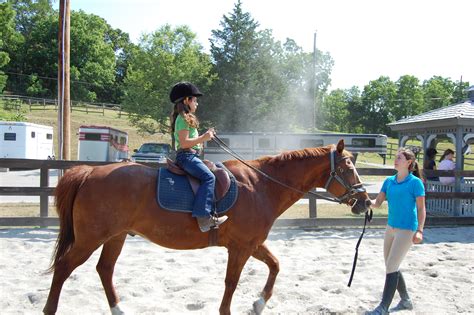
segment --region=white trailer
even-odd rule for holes
[[[218,134],[219,138],[224,142],[234,151],[245,159],[252,160],[267,155],[275,155],[287,150],[296,150],[305,148],[325,146],[331,144],[336,144],[340,139],[344,139],[346,149],[350,151],[356,158],[358,153],[367,152],[377,153],[385,158],[387,150],[387,136],[379,134],[358,134],[324,133],[302,134],[294,133],[270,133],[236,132],[234,133],[222,133]],[[214,162],[223,161],[234,158],[218,147],[216,143],[212,141],[205,142],[204,157]]]
[[[106,126],[80,126],[79,130],[78,153],[78,160],[85,161],[109,161],[114,162],[128,159],[128,135],[126,132]]]
[[[20,122],[0,121],[0,158],[13,158],[36,159],[54,159],[53,138],[53,128],[54,127],[24,122]]]

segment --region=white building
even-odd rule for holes
[[[128,133],[106,126],[80,126],[79,130],[78,153],[78,160],[85,161],[109,161],[114,162],[128,159]]]
[[[0,121],[0,158],[14,158],[37,159],[50,159],[54,158],[53,139],[53,128],[54,127],[24,122],[18,122]]]

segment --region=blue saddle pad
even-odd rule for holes
[[[165,168],[161,168],[158,170],[157,183],[157,201],[160,207],[169,211],[186,212],[192,212],[194,200],[194,194],[186,176],[179,175],[172,173]],[[229,174],[231,179],[231,184],[229,189],[225,196],[216,203],[216,211],[219,213],[223,213],[232,207],[237,199],[238,193],[238,189],[234,175]]]

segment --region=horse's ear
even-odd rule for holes
[[[344,149],[344,140],[342,139],[340,140],[339,141],[337,145],[337,152],[341,154]]]

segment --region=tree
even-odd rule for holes
[[[454,83],[448,78],[444,78],[440,76],[435,76],[423,82],[422,88],[425,106],[424,110],[427,111],[435,109],[446,106],[453,103],[453,99],[452,98],[454,90]]]
[[[321,104],[321,109],[320,114],[322,119],[322,123],[323,124],[319,125],[320,129],[329,130],[339,132],[348,132],[347,123],[349,114],[348,107],[348,103],[346,91],[339,89],[332,91],[326,96]]]
[[[362,109],[363,116],[360,117],[360,121],[365,128],[366,132],[373,133],[377,133],[390,134],[390,128],[386,125],[390,122],[394,121],[393,109],[397,94],[397,87],[395,83],[391,81],[389,77],[382,76],[376,80],[371,81],[364,88],[362,95]]]
[[[29,74],[37,73],[41,76],[46,75],[39,68],[34,69],[34,65],[37,61],[38,51],[42,49],[42,43],[38,42],[34,34],[40,34],[44,29],[44,21],[50,19],[54,14],[51,0],[8,0],[15,13],[15,29],[17,33],[15,44],[7,45],[6,50],[11,59],[5,70],[11,73],[7,83],[7,89],[15,93],[24,94],[33,80],[37,84],[41,84],[42,80],[36,81],[28,77]],[[41,67],[44,65],[39,63]],[[55,76],[58,74],[56,70]]]
[[[112,102],[118,102],[122,96],[121,87],[127,66],[127,60],[131,44],[127,34],[118,29],[113,29],[104,19],[92,14],[87,14],[82,11],[71,11],[71,42],[70,46],[71,86],[71,99],[78,100]],[[8,89],[14,93],[50,97],[56,97],[57,93],[58,33],[58,12],[52,8],[52,1],[40,0],[9,0],[17,15],[15,21],[15,28],[21,36],[16,45],[9,45],[6,50],[12,57],[6,69],[12,73],[8,81]]]
[[[0,3],[0,69],[4,68],[10,61],[10,56],[6,49],[8,45],[12,46],[18,39],[18,35],[14,28],[14,23],[15,13],[12,8],[10,4],[5,2],[6,3]],[[0,70],[0,93],[4,88],[8,77],[4,72]]]
[[[312,55],[303,52],[301,48],[292,40],[288,39],[283,43],[275,41],[270,30],[257,30],[259,24],[252,18],[250,14],[242,10],[242,3],[238,1],[229,15],[224,15],[220,24],[220,29],[212,30],[211,45],[211,53],[214,63],[214,71],[218,77],[210,92],[209,101],[212,110],[205,113],[207,119],[211,121],[220,129],[228,131],[285,131],[297,127],[310,127],[314,109],[314,95],[311,90],[315,70],[312,64]],[[321,86],[328,86],[328,76],[327,66],[331,63],[324,63],[315,75],[321,75]],[[304,125],[309,116],[309,124]]]
[[[397,100],[393,103],[393,107],[391,111],[395,121],[406,117],[416,115],[422,112],[424,107],[423,104],[423,95],[419,81],[415,76],[406,75],[399,78],[400,79],[396,82],[397,90]]]
[[[197,85],[205,95],[214,76],[210,74],[211,68],[210,57],[202,52],[203,48],[196,40],[196,35],[186,26],[180,26],[173,28],[169,25],[165,25],[153,33],[144,35],[141,39],[139,45],[132,50],[126,78],[124,82],[124,97],[123,106],[126,111],[130,113],[130,119],[133,125],[137,126],[141,131],[150,133],[165,132],[169,130],[169,118],[172,108],[169,98],[169,93],[172,86],[179,81],[190,81]]]

